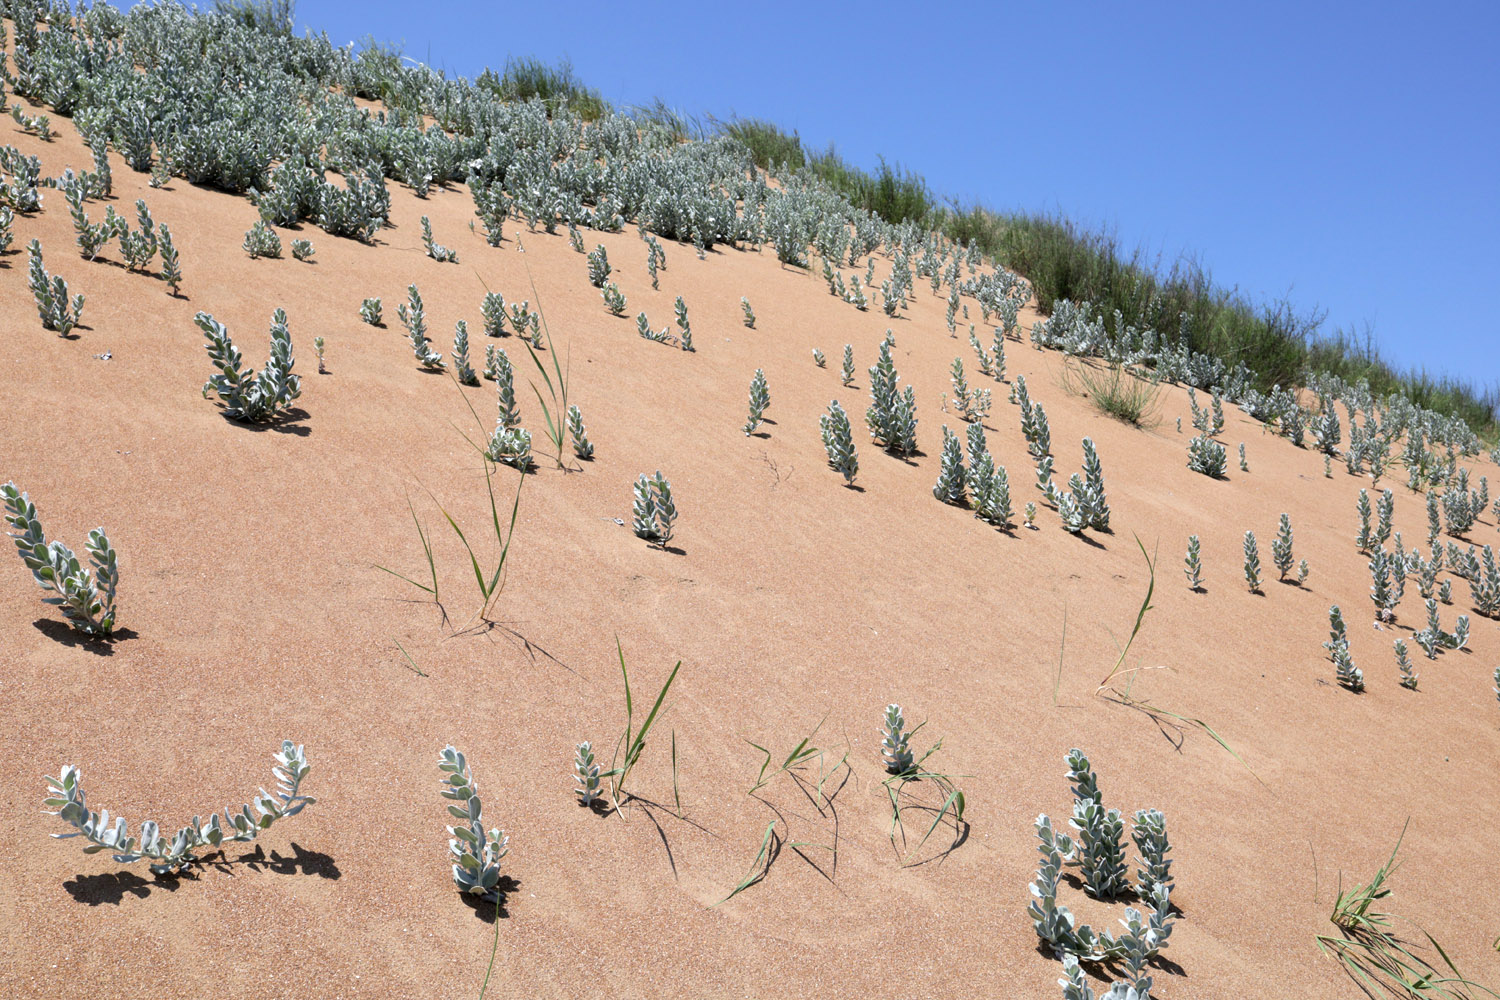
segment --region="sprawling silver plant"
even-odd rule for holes
[[[254,423],[273,421],[300,396],[300,376],[293,374],[294,359],[286,312],[278,307],[273,314],[270,327],[271,346],[267,363],[258,371],[242,367],[242,358],[223,325],[206,312],[198,312],[193,319],[208,340],[207,349],[216,372],[204,385],[202,392],[205,400],[212,391],[224,406],[224,415],[241,422]]]
[[[218,850],[225,842],[250,842],[280,819],[292,816],[317,800],[300,792],[301,783],[311,769],[303,747],[286,740],[273,758],[277,762],[272,771],[278,787],[274,797],[263,789],[236,813],[225,807],[222,824],[218,813],[211,814],[206,823],[197,816],[171,836],[164,836],[156,821],[143,821],[139,837],[129,836],[125,817],[117,817],[113,826],[107,809],[96,813],[88,808],[79,767],[66,764],[58,778],[47,777],[48,792],[43,805],[75,829],[73,833],[53,834],[56,839],[82,836],[89,842],[83,852],[91,854],[109,850],[116,862],[129,863],[145,858],[153,860],[149,870],[157,874],[176,872],[201,861],[197,852]]]
[[[112,633],[116,620],[115,596],[119,580],[117,555],[102,527],[96,528],[87,535],[85,546],[91,564],[86,568],[67,545],[57,540],[47,540],[35,506],[25,492],[21,492],[12,481],[0,487],[5,510],[4,517],[19,555],[38,586],[52,595],[43,598],[45,603],[58,607],[74,628],[88,635],[107,636]]]
[[[758,368],[752,378],[749,389],[749,395],[748,418],[743,430],[746,436],[753,434],[762,422],[765,409],[769,406],[770,400],[767,382],[763,370]]]
[[[28,245],[29,272],[28,281],[43,327],[65,337],[81,322],[81,311],[86,297],[80,293],[69,297],[67,282],[59,275],[50,275],[44,268],[40,240],[32,239]]]

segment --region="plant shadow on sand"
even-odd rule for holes
[[[92,875],[78,875],[62,884],[64,888],[77,902],[92,906],[121,904],[127,894],[144,900],[155,888],[175,893],[185,881],[195,881],[202,877],[190,871],[175,875],[154,876],[148,880],[130,870]],[[342,873],[330,855],[304,849],[293,841],[290,855],[284,856],[273,850],[268,856],[260,845],[253,851],[232,859],[221,857],[204,861],[199,868],[231,872],[239,865],[253,871],[264,871],[284,875],[313,875],[332,880],[340,879]]]
[[[106,657],[114,655],[114,644],[139,637],[137,632],[128,628],[115,629],[109,637],[91,636],[79,632],[65,623],[50,619],[39,619],[33,622],[34,627],[49,638],[66,647],[80,647],[96,655]]]
[[[462,896],[464,904],[474,911],[476,917],[486,923],[494,923],[499,919],[508,919],[510,915],[506,907],[506,903],[509,895],[519,890],[521,884],[519,880],[509,876],[501,876],[496,885],[499,900],[493,903],[467,893]]]
[[[312,433],[312,428],[303,424],[310,416],[309,412],[299,407],[294,407],[283,411],[274,420],[260,423],[251,423],[235,420],[225,415],[224,419],[236,427],[255,433],[271,432],[306,437]]]

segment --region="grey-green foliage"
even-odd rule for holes
[[[1223,478],[1227,463],[1226,449],[1208,436],[1199,435],[1190,440],[1188,466],[1193,471],[1215,478]]]
[[[1500,667],[1497,667],[1494,672],[1493,677],[1495,685],[1493,689],[1497,695],[1497,699],[1500,699]]]
[[[647,267],[653,290],[659,289],[658,264],[659,260],[663,269],[665,269],[665,256],[657,240],[653,237],[648,237],[647,242],[648,254]]]
[[[1201,577],[1200,540],[1198,535],[1190,535],[1185,562],[1186,567],[1184,571],[1189,584],[1190,590],[1196,591],[1201,589]]]
[[[567,424],[573,449],[577,458],[584,460],[591,460],[594,454],[594,447],[588,439],[580,408],[574,404],[569,406],[567,413]]]
[[[1306,560],[1302,559],[1298,564],[1297,583],[1299,587],[1305,585],[1309,575],[1309,566]]]
[[[1469,568],[1468,580],[1471,588],[1471,596],[1475,608],[1480,614],[1490,618],[1500,618],[1500,570],[1492,546],[1487,544],[1483,550],[1482,564],[1475,560]]]
[[[642,338],[657,342],[671,344],[672,338],[666,327],[660,332],[653,331],[649,323],[646,313],[642,312],[637,315],[637,332]]]
[[[446,366],[440,353],[433,351],[426,333],[425,309],[416,284],[408,285],[408,302],[398,304],[397,310],[399,319],[407,329],[415,358],[426,368],[432,370],[441,370]]]
[[[581,233],[573,221],[569,220],[568,225],[568,234],[570,247],[576,252],[581,253],[586,253]]]
[[[851,280],[847,301],[852,304],[860,311],[865,311],[868,307],[868,300],[859,276],[855,275]]]
[[[168,285],[170,293],[175,297],[182,281],[182,273],[179,253],[175,246],[169,227],[164,223],[159,228],[157,234],[158,249],[161,257],[160,277]]]
[[[430,218],[424,215],[421,219],[422,241],[426,255],[439,262],[458,262],[457,251],[438,244],[434,241]]]
[[[468,385],[479,385],[479,380],[469,360],[469,344],[466,320],[458,320],[456,324],[452,357],[454,372],[456,377],[461,384]]]
[[[995,376],[994,361],[992,356],[980,342],[971,323],[969,334],[969,339],[978,361],[981,373],[993,377]]]
[[[1376,605],[1377,615],[1381,620],[1389,620],[1394,618],[1394,611],[1398,598],[1392,584],[1391,573],[1391,557],[1383,547],[1377,547],[1372,553],[1368,566],[1372,580],[1370,595],[1372,602]]]
[[[821,368],[826,368],[827,358],[819,348],[813,348],[812,351],[814,360],[816,365]]]
[[[117,225],[122,254],[127,264],[127,269],[144,273],[149,269],[158,249],[158,236],[156,226],[148,207],[143,199],[138,199],[135,204],[137,212],[138,229],[132,232],[122,218]]]
[[[0,254],[7,253],[14,237],[14,213],[10,205],[0,204]]]
[[[611,271],[605,247],[601,243],[593,250],[587,253],[588,276],[590,284],[597,288],[603,288]]]
[[[691,332],[686,305],[682,297],[678,296],[675,301],[676,320],[679,331],[679,339],[682,350],[690,352],[694,351],[691,336]]]
[[[279,236],[272,227],[263,220],[257,220],[246,233],[242,246],[252,259],[259,257],[278,258],[282,257],[282,244]]]
[[[1124,827],[1120,812],[1112,809],[1106,811],[1090,762],[1080,749],[1074,748],[1067,755],[1068,777],[1073,786],[1075,800],[1070,825],[1075,831],[1085,892],[1096,898],[1107,900],[1117,898],[1128,885],[1128,873],[1122,841]]]
[[[1452,587],[1451,580],[1444,579],[1439,586],[1439,598],[1442,603],[1452,605]]]
[[[1412,638],[1422,649],[1429,660],[1433,660],[1437,658],[1438,638],[1426,630],[1413,633]]]
[[[499,337],[504,335],[507,319],[506,307],[502,294],[495,292],[486,292],[481,303],[481,314],[484,333],[488,337]]]
[[[1222,395],[1216,386],[1211,392],[1212,421],[1210,436],[1217,436],[1221,434],[1225,424],[1225,418],[1222,403]]]
[[[242,367],[242,358],[223,325],[206,312],[198,312],[193,319],[208,340],[206,348],[217,372],[202,386],[204,399],[212,391],[224,406],[224,415],[238,421],[252,423],[271,421],[291,406],[292,401],[300,396],[300,376],[293,374],[294,360],[286,312],[278,307],[273,314],[270,327],[270,349],[267,363],[258,371]]]
[[[1428,517],[1428,546],[1434,545],[1441,532],[1441,523],[1439,511],[1439,502],[1437,493],[1429,489],[1426,494],[1426,505]]]
[[[965,505],[966,499],[966,475],[963,462],[963,450],[959,440],[945,424],[942,429],[943,437],[939,476],[933,490],[934,496],[942,502],[959,506]]]
[[[754,329],[756,320],[755,315],[747,298],[742,296],[741,302],[744,324],[747,328]]]
[[[893,775],[905,775],[914,769],[914,756],[909,746],[909,740],[915,730],[907,730],[902,708],[899,704],[889,704],[884,711],[881,732],[881,757],[887,772]]]
[[[1022,405],[1021,427],[1028,444],[1029,453],[1035,458],[1039,460],[1051,454],[1050,447],[1050,426],[1044,409],[1041,403],[1031,403],[1028,398]]]
[[[92,261],[114,235],[118,217],[109,208],[105,223],[90,223],[83,204],[89,193],[85,183],[68,171],[59,184],[69,207],[71,218],[75,232],[75,239],[82,257]]]
[[[898,385],[900,379],[891,356],[894,339],[889,335],[880,345],[877,364],[869,369],[871,398],[872,402],[866,413],[866,423],[873,439],[888,451],[904,456],[916,451],[915,392],[909,384],[902,390]]]
[[[500,862],[508,853],[508,837],[498,827],[485,831],[481,799],[464,755],[450,745],[441,752],[438,766],[444,777],[440,795],[454,803],[447,806],[449,814],[460,822],[448,827],[453,879],[460,891],[497,904],[499,898]]]
[[[311,259],[315,255],[315,250],[311,242],[305,239],[294,239],[291,244],[291,251],[294,258],[300,261],[306,261]]]
[[[1387,488],[1382,494],[1376,505],[1377,515],[1377,525],[1375,535],[1375,543],[1382,546],[1391,536],[1393,524],[1394,493]]]
[[[997,466],[988,449],[983,424],[970,424],[967,431],[967,443],[969,462],[969,484],[973,499],[971,505],[976,517],[1006,531],[1010,530],[1013,516],[1007,472],[1003,466]]]
[[[81,321],[81,310],[86,298],[80,293],[69,298],[67,282],[59,275],[49,275],[44,268],[40,242],[33,238],[28,245],[29,272],[28,283],[44,328],[58,332],[62,336],[67,336]]]
[[[498,424],[504,428],[518,427],[521,421],[515,394],[513,366],[504,350],[492,347],[487,352],[487,375],[497,383]]]
[[[1088,527],[1105,532],[1110,530],[1110,512],[1104,485],[1102,465],[1092,438],[1084,437],[1082,444],[1084,454],[1083,463],[1084,482],[1083,505]]]
[[[1273,562],[1278,571],[1278,578],[1284,580],[1291,571],[1294,564],[1293,545],[1293,534],[1289,515],[1284,512],[1280,515],[1277,537],[1272,540]]]
[[[1408,656],[1408,648],[1405,640],[1397,638],[1394,642],[1394,650],[1400,675],[1400,686],[1412,690],[1416,690],[1418,683],[1418,675]]]
[[[379,327],[382,323],[382,302],[379,296],[363,299],[360,309],[360,315],[363,322],[369,325]]]
[[[1473,525],[1477,515],[1481,512],[1473,508],[1469,491],[1463,487],[1451,487],[1444,490],[1441,497],[1447,532],[1451,535],[1458,537],[1466,535]]]
[[[107,636],[112,633],[116,619],[115,597],[119,579],[117,556],[102,526],[87,535],[85,549],[90,558],[90,565],[85,567],[70,548],[60,541],[48,541],[34,505],[27,494],[19,490],[14,482],[6,482],[0,489],[5,509],[4,517],[19,555],[37,585],[52,596],[43,597],[45,603],[58,607],[74,628],[91,636]]]
[[[846,484],[852,485],[858,472],[858,461],[848,415],[837,400],[832,400],[828,412],[820,416],[820,429],[829,464],[845,478]]]
[[[1364,684],[1362,672],[1353,662],[1347,643],[1343,643],[1336,646],[1332,653],[1338,683],[1357,693],[1364,690]]]
[[[1238,447],[1239,463],[1240,470],[1243,472],[1249,472],[1247,461],[1245,444],[1241,442]]]
[[[1330,640],[1323,642],[1323,647],[1331,652],[1339,644],[1347,644],[1347,630],[1339,605],[1334,605],[1329,608],[1330,630]]]
[[[1133,815],[1132,836],[1139,855],[1138,859],[1137,880],[1144,896],[1153,894],[1159,884],[1171,888],[1173,881],[1170,870],[1172,862],[1169,856],[1171,846],[1166,833],[1165,817],[1158,809],[1139,810]]]
[[[1260,571],[1261,571],[1257,545],[1253,531],[1246,531],[1243,544],[1244,552],[1244,574],[1249,589],[1252,593],[1260,591],[1261,583]]]
[[[855,368],[852,347],[850,344],[846,344],[844,349],[841,373],[841,380],[843,385],[848,386],[852,386],[854,381],[855,373]]]
[[[1086,502],[1083,496],[1084,488],[1082,477],[1075,473],[1070,476],[1067,492],[1052,491],[1051,498],[1056,504],[1063,528],[1070,533],[1079,535],[1088,525]]]
[[[211,814],[206,823],[197,816],[171,836],[163,836],[158,823],[149,820],[142,823],[139,837],[129,836],[126,819],[121,815],[111,827],[108,809],[96,812],[89,809],[79,767],[65,764],[58,778],[47,777],[48,791],[44,803],[51,815],[56,815],[74,828],[74,832],[52,835],[58,839],[82,836],[89,842],[83,852],[90,854],[109,850],[114,861],[128,864],[144,858],[151,859],[150,870],[156,874],[174,873],[201,860],[196,852],[219,850],[225,842],[250,842],[277,820],[294,815],[317,800],[300,793],[300,785],[310,770],[303,746],[284,740],[272,771],[278,787],[274,796],[262,789],[236,813],[225,807],[221,824],[218,812]]]
[[[606,282],[601,293],[605,306],[610,313],[617,316],[624,316],[626,309],[626,298],[614,282]]]
[[[488,440],[485,455],[491,461],[513,467],[523,472],[527,471],[532,467],[531,442],[531,432],[519,427],[506,427],[503,422],[498,422],[496,428]]]
[[[1356,539],[1357,548],[1362,552],[1368,551],[1374,546],[1374,535],[1371,529],[1371,506],[1367,490],[1361,488],[1357,503],[1357,511],[1359,518],[1359,529]]]
[[[968,385],[962,359],[955,357],[950,370],[951,383],[955,401],[961,419],[970,423],[981,421],[989,412],[991,405],[991,391],[987,389],[971,390]]]
[[[592,807],[595,802],[600,800],[601,791],[600,770],[589,740],[577,744],[573,768],[573,776],[577,786],[574,790],[581,806]]]
[[[671,538],[677,512],[669,483],[657,469],[653,479],[643,475],[639,476],[634,486],[633,517],[633,530],[636,536],[665,548]]]
[[[749,412],[747,423],[742,428],[747,437],[756,431],[762,421],[765,409],[769,406],[770,400],[766,378],[762,369],[756,369],[749,388]]]

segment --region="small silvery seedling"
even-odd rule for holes
[[[1418,676],[1409,658],[1407,645],[1404,639],[1397,638],[1394,642],[1394,649],[1398,667],[1400,672],[1400,685],[1410,690],[1417,690]]]
[[[669,343],[671,338],[666,328],[659,333],[652,330],[645,312],[640,312],[637,318],[637,332],[642,338],[660,343]]]
[[[282,247],[280,238],[272,228],[263,220],[257,220],[246,233],[242,246],[252,259],[260,257],[280,258],[282,254]]]
[[[678,296],[675,301],[676,322],[679,329],[679,339],[682,350],[690,352],[694,351],[691,336],[691,331],[688,319],[687,307],[682,297]]]
[[[989,389],[970,390],[966,378],[961,358],[955,358],[950,369],[950,376],[955,402],[962,420],[971,423],[980,421],[988,414],[991,404],[991,393]]]
[[[1095,445],[1091,438],[1085,437],[1082,444],[1084,454],[1083,467],[1085,484],[1084,497],[1088,527],[1101,531],[1110,532],[1110,512],[1104,486],[1102,467]]]
[[[1190,535],[1188,543],[1187,554],[1185,561],[1186,566],[1185,573],[1189,584],[1190,590],[1197,591],[1201,589],[1201,575],[1200,544],[1199,535]]]
[[[1023,510],[1025,525],[1027,528],[1036,529],[1035,521],[1037,510],[1035,503],[1028,501],[1025,505]]]
[[[317,361],[317,370],[319,374],[329,374],[326,368],[325,347],[325,339],[321,336],[314,337],[314,348]]]
[[[1255,594],[1260,591],[1261,582],[1260,573],[1260,564],[1256,541],[1253,531],[1246,531],[1243,544],[1244,552],[1244,572],[1246,581],[1250,591]]]
[[[677,513],[671,492],[670,484],[657,469],[654,478],[649,479],[643,473],[635,483],[633,509],[633,530],[637,537],[655,543],[664,549],[671,538]]]
[[[569,406],[567,417],[567,424],[574,453],[580,460],[591,460],[594,453],[594,447],[588,439],[580,408],[575,404]]]
[[[445,366],[442,356],[431,349],[430,342],[426,335],[425,310],[417,286],[413,284],[408,286],[408,302],[399,304],[397,308],[398,316],[407,329],[415,358],[428,370],[442,370]]]
[[[1239,467],[1242,472],[1249,472],[1246,456],[1245,444],[1241,442],[1238,447],[1239,461]]]
[[[1500,699],[1500,667],[1497,667],[1493,675],[1495,686],[1493,689],[1497,695],[1497,699]]]
[[[479,379],[469,361],[469,346],[466,320],[458,320],[456,324],[452,357],[455,376],[462,385],[479,385]]]
[[[493,462],[510,466],[524,473],[530,470],[533,464],[531,454],[531,436],[529,431],[518,427],[507,427],[500,421],[489,439],[485,451],[486,457]]]
[[[893,775],[903,775],[908,773],[914,768],[914,757],[909,745],[909,740],[914,731],[907,731],[900,704],[891,704],[885,707],[882,727],[881,756],[887,772]]]
[[[311,259],[315,255],[315,250],[311,242],[305,239],[294,239],[291,244],[291,251],[294,258],[299,261],[306,261]]]
[[[749,390],[749,415],[743,430],[746,436],[753,434],[763,420],[763,415],[770,402],[768,388],[763,369],[757,369],[752,379]]]
[[[508,837],[499,829],[484,830],[482,804],[464,755],[450,745],[441,752],[438,766],[445,776],[440,795],[461,804],[449,804],[448,811],[461,824],[448,827],[450,853],[455,862],[452,867],[453,880],[462,893],[478,896],[494,904],[499,902],[500,861],[508,854]]]
[[[821,368],[826,368],[826,357],[821,350],[817,348],[813,348],[812,351],[814,360],[816,365]]]
[[[842,384],[846,386],[852,386],[854,381],[855,369],[853,356],[852,345],[846,344],[844,349],[841,376]]]
[[[1364,691],[1364,685],[1362,671],[1353,664],[1347,643],[1341,643],[1336,646],[1332,652],[1337,682],[1356,693]]]
[[[1309,576],[1309,566],[1306,560],[1302,559],[1298,564],[1297,581],[1298,586],[1304,586]]]
[[[1226,467],[1226,449],[1206,435],[1199,435],[1190,440],[1188,466],[1192,470],[1213,478],[1223,478]]]
[[[573,774],[577,786],[574,790],[581,806],[592,808],[595,802],[600,800],[601,791],[600,768],[596,762],[590,741],[585,741],[578,744],[575,751]]]
[[[605,306],[610,313],[617,316],[624,316],[626,309],[626,299],[614,282],[608,282],[603,286],[602,295]]]
[[[1394,496],[1392,490],[1386,489],[1382,494],[1376,505],[1377,515],[1377,525],[1375,535],[1375,541],[1376,545],[1382,545],[1391,537],[1393,525]]]
[[[15,532],[11,536],[20,557],[40,589],[57,595],[42,598],[45,603],[58,607],[74,628],[90,636],[110,636],[116,620],[115,596],[119,578],[117,556],[102,527],[94,529],[87,537],[85,548],[90,558],[90,567],[84,567],[70,548],[60,541],[47,541],[34,504],[13,482],[6,482],[0,489],[5,509],[4,520]]]
[[[963,461],[963,450],[959,439],[945,424],[942,429],[943,433],[943,442],[940,463],[940,473],[933,490],[934,496],[942,502],[962,507],[966,501],[966,477]]]
[[[481,312],[484,334],[489,337],[499,337],[504,335],[507,315],[505,303],[502,294],[495,292],[486,292],[481,304]]]
[[[568,233],[570,246],[575,252],[582,253],[586,252],[582,237],[580,232],[572,221],[568,221]]]
[[[1426,496],[1426,503],[1428,518],[1428,544],[1430,548],[1434,545],[1441,532],[1440,508],[1437,493],[1432,490],[1428,490]]]
[[[382,300],[377,297],[363,299],[360,309],[361,320],[368,325],[378,327],[382,326]]]
[[[1332,478],[1331,463],[1331,457],[1325,454],[1323,457],[1324,465],[1324,472],[1325,478]]]
[[[66,338],[81,321],[81,310],[86,298],[80,293],[69,299],[67,282],[59,275],[50,275],[44,270],[40,241],[33,238],[28,245],[29,268],[28,283],[44,328],[55,331]]]
[[[852,485],[858,471],[858,462],[850,424],[847,414],[837,400],[832,400],[827,413],[820,416],[820,427],[829,465],[844,476],[847,485]]]
[[[1440,583],[1438,592],[1440,601],[1447,606],[1453,604],[1452,597],[1452,589],[1451,580],[1445,579]]]
[[[1460,650],[1466,647],[1470,631],[1470,620],[1467,615],[1459,615],[1456,619],[1454,632],[1444,636],[1444,644],[1451,649]]]
[[[179,252],[176,248],[169,227],[162,223],[157,232],[157,241],[162,263],[160,277],[168,285],[171,296],[176,296],[182,280]]]
[[[1394,620],[1394,610],[1398,597],[1392,586],[1391,573],[1391,556],[1382,548],[1376,548],[1368,564],[1372,579],[1372,585],[1370,593],[1371,599],[1376,606],[1378,619],[1387,621]]]
[[[428,216],[421,216],[422,243],[427,256],[439,262],[459,262],[456,251],[435,243],[430,220]]]
[[[1293,535],[1289,515],[1283,512],[1280,516],[1279,528],[1277,536],[1272,542],[1273,562],[1278,571],[1278,579],[1285,580],[1286,576],[1291,572],[1294,560],[1293,549]]]
[[[487,350],[487,362],[488,374],[496,383],[497,389],[498,423],[501,428],[514,428],[520,426],[521,420],[517,405],[514,388],[513,368],[505,351],[500,349]]]
[[[742,296],[741,302],[744,324],[747,328],[754,329],[755,325],[755,315],[747,298]]]
[[[600,243],[593,251],[589,251],[587,255],[588,275],[590,284],[597,288],[603,288],[611,271],[605,247]]]
[[[198,312],[193,319],[208,340],[207,350],[217,373],[204,384],[202,392],[205,400],[213,391],[224,406],[224,415],[234,420],[250,423],[272,421],[300,395],[300,377],[292,373],[294,361],[290,334],[285,311],[279,308],[273,314],[270,330],[271,344],[267,364],[258,371],[241,367],[241,356],[229,336],[225,327],[206,312]]]
[[[143,821],[139,838],[128,835],[125,817],[118,817],[111,827],[108,809],[96,813],[88,809],[79,767],[66,764],[58,778],[47,777],[48,791],[44,803],[51,815],[56,815],[74,828],[75,832],[51,835],[58,839],[82,836],[90,843],[83,851],[90,854],[108,850],[115,861],[124,864],[151,858],[150,870],[157,875],[175,873],[201,861],[195,851],[218,851],[225,842],[250,842],[277,820],[294,815],[317,800],[300,793],[300,784],[310,771],[303,746],[284,740],[272,771],[278,787],[275,797],[262,790],[251,798],[255,813],[247,803],[236,813],[225,807],[223,824],[214,812],[206,823],[197,816],[173,836],[164,837],[157,822]]]
[[[1339,605],[1334,605],[1329,608],[1330,632],[1330,640],[1323,642],[1323,647],[1331,652],[1340,644],[1347,644],[1347,631]]]

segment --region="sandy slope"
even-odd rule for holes
[[[1251,470],[1215,483],[1185,468],[1185,393],[1167,391],[1158,425],[1143,431],[1103,418],[1059,384],[1061,357],[1013,343],[1008,360],[1049,412],[1061,480],[1078,467],[1083,434],[1099,443],[1114,513],[1114,535],[1073,538],[1044,507],[1036,530],[1007,536],[932,498],[938,446],[948,362],[962,355],[975,385],[987,384],[927,289],[895,324],[830,298],[818,277],[779,266],[769,253],[667,246],[669,265],[653,293],[635,233],[601,236],[630,305],[665,326],[679,293],[690,305],[696,355],[649,343],[604,310],[566,236],[516,231],[496,250],[471,233],[468,192],[394,193],[394,227],[369,248],[310,229],[317,262],[249,260],[239,245],[256,212],[247,201],[184,184],[155,192],[115,158],[115,206],[126,216],[142,195],[182,249],[185,298],[108,260],[79,260],[61,194],[17,225],[16,249],[39,236],[50,268],[88,296],[84,329],[71,341],[42,330],[29,301],[24,248],[0,259],[0,473],[31,491],[49,531],[73,544],[102,522],[121,551],[124,640],[104,649],[74,643],[11,556],[0,563],[0,867],[0,994],[196,997],[221,988],[256,996],[449,997],[478,992],[494,931],[488,909],[464,906],[448,879],[436,752],[452,740],[470,755],[491,818],[513,837],[492,996],[1051,996],[1058,973],[1025,919],[1036,814],[1068,815],[1063,754],[1078,745],[1092,755],[1109,806],[1164,809],[1176,855],[1178,922],[1155,991],[1166,998],[1351,996],[1354,987],[1316,948],[1338,880],[1370,876],[1411,816],[1393,907],[1429,929],[1474,978],[1500,981],[1500,903],[1485,886],[1495,855],[1500,717],[1489,678],[1500,654],[1496,623],[1475,616],[1472,651],[1419,660],[1421,692],[1399,689],[1389,643],[1423,621],[1413,585],[1394,630],[1372,628],[1365,563],[1353,545],[1356,481],[1231,411],[1225,443],[1247,442]],[[467,317],[480,360],[479,303],[486,288],[542,303],[599,453],[592,463],[528,476],[497,626],[459,631],[478,605],[466,559],[424,488],[479,539],[489,512],[464,394],[488,426],[495,394],[418,371],[394,313],[408,281],[420,284],[437,346]],[[39,812],[44,774],[79,763],[95,806],[173,824],[253,792],[283,736],[307,744],[317,805],[192,879],[163,880],[46,838],[62,826]],[[967,792],[967,839],[940,859],[937,834],[907,867],[891,845],[877,749],[880,708],[899,700]],[[193,312],[212,311],[259,365],[272,308],[287,309],[304,379],[303,418],[269,431],[230,424],[198,392],[209,370]],[[616,637],[646,699],[679,658],[684,666],[635,788],[651,801],[606,820],[574,807],[567,774],[573,742],[591,737],[608,756],[624,720]],[[917,386],[922,457],[904,464],[860,440],[859,492],[824,467],[816,416],[836,397],[860,423],[875,346],[892,325],[901,376]],[[1244,757],[1244,767],[1198,729],[1093,695],[1142,601],[1148,574],[1133,534],[1159,554],[1156,595],[1138,642],[1134,697],[1208,723]],[[828,765],[850,754],[825,810],[784,775],[750,798],[761,742],[782,756],[819,722]],[[681,512],[678,554],[650,549],[611,519],[629,517],[631,480],[658,467],[672,480]],[[1268,575],[1277,514],[1286,509],[1313,574],[1305,590],[1273,581],[1251,596],[1240,576],[1242,531],[1255,529]],[[990,447],[1011,472],[1017,506],[1036,496],[1015,409],[997,384]],[[1337,689],[1320,646],[1333,602],[1345,607],[1368,694]],[[373,564],[425,571],[406,497],[434,534],[446,615]],[[748,869],[771,819],[784,839],[822,845],[783,851],[762,883],[714,908]],[[45,145],[4,123],[0,139],[42,156],[48,175],[90,160],[72,131]],[[760,366],[771,384],[767,437],[742,435],[748,381]],[[1189,593],[1179,570],[1187,534],[1202,535],[1208,592]],[[1408,544],[1426,537],[1423,501],[1392,480]],[[421,214],[462,261],[438,265],[419,250]],[[1068,887],[1066,903],[1097,924],[1120,915]],[[387,328],[362,326],[356,308],[367,294],[385,298]],[[839,386],[837,357],[848,341],[860,366],[856,388]],[[683,819],[673,814],[670,733],[678,743]],[[523,385],[522,412],[544,451],[540,408]],[[313,374],[312,336],[326,336],[331,375]],[[513,336],[502,341],[521,373],[535,374]],[[754,303],[757,329],[740,324],[740,295]],[[1444,624],[1469,605],[1461,580]],[[1488,514],[1473,538],[1500,543]]]

